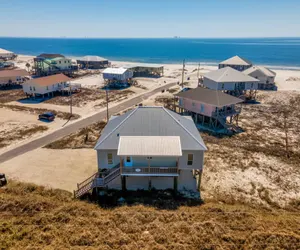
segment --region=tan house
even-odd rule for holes
[[[64,90],[68,91],[69,87],[68,83],[71,79],[63,74],[56,74],[58,75],[53,75],[44,77],[36,78],[29,80],[23,84],[23,90],[27,96],[30,96],[35,97],[40,96],[45,97],[46,93],[49,97],[51,93],[54,96],[54,92],[58,91],[62,91]]]
[[[19,84],[23,83],[26,79],[28,79],[29,73],[25,70],[21,69],[18,69],[14,70],[4,70],[0,71],[0,86],[8,85]]]
[[[259,80],[258,85],[258,89],[263,90],[274,90],[276,89],[275,82],[276,73],[273,71],[265,67],[261,66],[253,66],[250,68],[246,69],[243,73],[255,78]]]

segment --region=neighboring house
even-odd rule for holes
[[[175,113],[162,107],[139,107],[120,116],[112,117],[104,129],[95,147],[97,152],[98,168],[98,172],[94,175],[82,183],[78,184],[78,189],[75,193],[75,197],[79,197],[84,194],[95,188],[106,188],[135,190],[140,189],[164,189],[173,188],[180,191],[185,190],[189,190],[195,192],[199,191],[200,180],[203,167],[204,153],[207,149],[193,121],[190,117],[185,117]],[[196,175],[199,175],[199,181],[197,184]]]
[[[276,90],[275,81],[276,73],[273,71],[265,67],[261,66],[253,66],[250,68],[246,69],[243,73],[255,78],[259,80],[258,85],[258,89],[263,90]]]
[[[127,69],[123,68],[107,68],[102,72],[103,74],[103,76],[104,80],[117,82],[120,83],[124,83],[129,82],[127,81],[133,77],[133,72]]]
[[[237,130],[238,121],[238,117],[241,111],[241,107],[236,105],[243,102],[243,100],[227,94],[217,90],[213,90],[205,88],[198,87],[198,88],[179,93],[174,96],[178,96],[178,106],[180,114],[186,114],[191,115],[196,124],[198,128],[211,131],[216,133],[229,134]],[[236,124],[233,124],[235,120]]]
[[[131,64],[123,67],[126,68],[133,72],[133,77],[153,77],[157,78],[158,77],[162,77],[164,74],[164,66],[162,65],[148,64],[144,63],[141,63],[137,64]]]
[[[107,59],[97,56],[85,56],[76,60],[78,61],[77,62],[80,66],[80,68],[85,69],[101,69],[105,68],[110,67],[111,63]]]
[[[7,85],[15,84],[19,84],[22,83],[28,79],[29,73],[25,70],[21,69],[18,69],[14,70],[1,70],[0,73],[0,86]]]
[[[59,73],[63,73],[67,74],[75,70],[73,66],[72,59],[68,58],[65,57],[59,54],[42,54],[35,58],[34,59],[34,64],[35,74],[38,76],[43,76],[57,74]]]
[[[236,96],[240,96],[244,95],[246,91],[253,91],[258,90],[258,84],[259,80],[245,74],[230,67],[220,69],[204,74],[204,75],[200,82],[200,85],[204,86],[210,89],[219,90],[223,91],[229,94]]]
[[[11,60],[16,58],[17,56],[14,52],[10,51],[0,48],[0,59],[3,60]]]
[[[249,60],[242,58],[238,56],[234,56],[234,57],[228,59],[220,63],[219,64],[219,69],[227,67],[230,67],[234,69],[239,71],[243,71],[251,67],[252,66],[252,62],[249,61]]]
[[[54,96],[54,92],[59,91],[69,91],[69,86],[68,82],[72,79],[62,74],[56,74],[58,75],[54,75],[37,78],[32,78],[34,79],[29,80],[23,84],[23,90],[27,96],[33,97],[40,96],[45,97],[46,93],[49,97],[51,93]]]

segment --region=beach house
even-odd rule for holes
[[[230,67],[239,71],[243,71],[251,67],[252,65],[252,63],[248,60],[238,56],[234,56],[220,63],[219,64],[219,69],[225,68],[226,67]]]
[[[20,69],[16,69],[14,70],[1,70],[0,73],[0,86],[5,86],[17,84],[20,84],[29,79],[29,77],[28,79],[29,74],[26,70]]]
[[[68,74],[75,70],[73,66],[72,60],[69,58],[64,57],[63,55],[57,54],[42,54],[34,58],[34,66],[35,74],[38,76],[44,76],[56,74],[61,73]]]
[[[83,69],[101,69],[105,68],[110,67],[111,63],[105,58],[97,56],[85,56],[77,59],[77,63],[78,63],[80,68]]]
[[[23,84],[23,90],[25,94],[29,97],[42,97],[44,98],[46,94],[49,97],[54,95],[54,92],[59,91],[69,91],[69,83],[68,83],[71,79],[63,74],[56,74],[58,75],[54,75],[37,78],[33,78],[27,81]]]
[[[14,52],[10,51],[0,48],[0,60],[11,60],[16,58],[17,56]]]
[[[258,89],[261,90],[276,90],[275,81],[276,73],[273,71],[265,67],[261,66],[253,66],[243,71],[243,73],[259,80],[258,85]]]
[[[186,117],[182,116],[162,107],[138,107],[119,116],[111,117],[103,131],[94,149],[97,151],[97,163],[98,161],[97,173],[78,185],[78,189],[75,192],[75,197],[79,197],[84,194],[95,188],[108,188],[128,190],[147,189],[166,189],[171,188],[180,191],[189,190],[193,192],[199,191],[199,188],[203,166],[204,153],[207,149],[191,117]]]
[[[177,103],[172,106],[173,110],[183,115],[190,115],[193,119],[199,129],[210,131],[215,133],[224,134],[231,134],[239,130],[238,125],[238,118],[241,111],[241,105],[238,105],[243,102],[243,100],[230,95],[226,94],[221,91],[199,87],[197,88],[188,90],[188,91],[181,92],[175,95],[177,98]]]
[[[164,75],[164,67],[163,65],[149,64],[143,63],[140,63],[136,64],[132,64],[124,66],[124,67],[133,72],[133,77],[153,77],[155,78],[160,77]]]
[[[246,93],[250,99],[254,98],[257,90],[258,90],[258,84],[259,80],[252,77],[234,69],[230,67],[226,67],[204,74],[200,81],[200,86],[205,87],[210,89],[219,90],[235,96],[246,96]]]
[[[108,84],[115,83],[128,83],[129,79],[131,79],[133,76],[133,72],[125,68],[119,67],[121,68],[107,68],[102,72],[103,74],[103,79],[107,81]]]

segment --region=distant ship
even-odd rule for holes
[[[174,36],[175,40],[176,39],[180,38],[180,36]]]

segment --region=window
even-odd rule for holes
[[[107,160],[109,165],[113,164],[113,158],[112,153],[108,153],[107,156]]]
[[[251,83],[251,88],[253,88],[253,83]]]
[[[179,100],[179,106],[182,106],[183,104],[183,99],[181,97]]]
[[[33,88],[34,92],[36,90],[34,86]]]
[[[192,104],[193,108],[195,105],[195,103],[193,101]]]
[[[147,160],[151,160],[153,158],[151,157],[147,157]]]
[[[205,108],[204,104],[201,104],[201,113],[204,113],[204,108]]]
[[[131,162],[131,157],[129,156],[126,157],[126,162],[129,163]]]
[[[48,87],[49,86],[46,86],[46,90],[49,90]]]
[[[193,165],[193,154],[188,154],[188,158],[187,165]]]
[[[61,61],[59,61],[59,64],[61,64]]]
[[[32,87],[30,85],[30,91],[32,91]]]
[[[224,89],[224,84],[222,84],[222,89]]]
[[[66,60],[65,63],[67,63]]]

